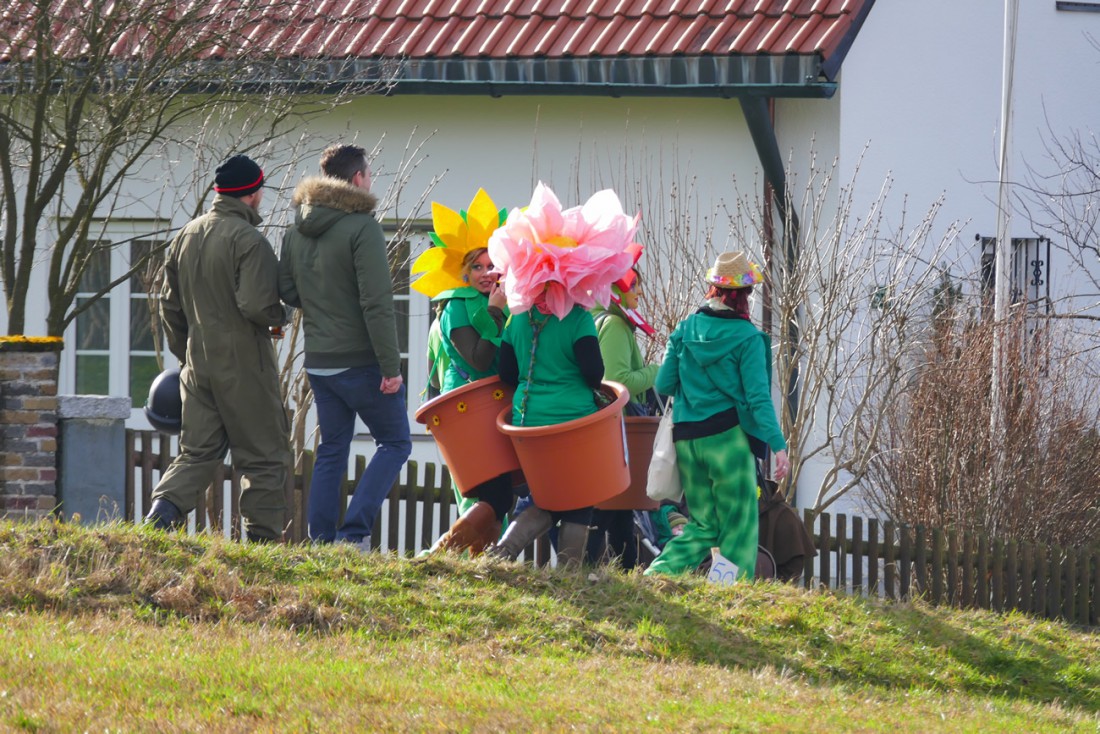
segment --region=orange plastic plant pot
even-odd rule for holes
[[[651,416],[626,416],[624,419],[629,460],[630,486],[625,491],[595,506],[599,509],[608,510],[657,510],[661,504],[649,498],[646,491],[647,476],[657,429],[661,417]]]
[[[497,377],[493,376],[475,381],[447,392],[427,402],[418,409],[415,416],[417,422],[426,425],[436,441],[454,483],[463,495],[484,482],[505,473],[519,471],[520,465],[511,441],[497,430],[495,420],[503,405],[511,407],[513,390]]]
[[[617,383],[605,381],[601,389],[613,399],[612,403],[587,416],[562,423],[535,427],[520,427],[511,424],[511,407],[501,411],[496,420],[498,430],[511,440],[535,504],[546,511],[564,511],[595,505],[623,492],[631,483],[622,410],[630,396],[625,387]]]

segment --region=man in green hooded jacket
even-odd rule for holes
[[[279,265],[279,291],[285,303],[302,310],[305,348],[304,365],[314,397],[321,439],[313,470],[307,514],[309,538],[316,543],[347,542],[369,551],[371,533],[381,507],[412,450],[386,240],[375,215],[377,199],[371,192],[371,178],[365,149],[359,146],[334,144],[321,153],[321,176],[306,178],[296,188],[292,199],[297,208],[294,222],[284,236]],[[377,447],[346,505],[342,492],[357,416],[364,422]]]

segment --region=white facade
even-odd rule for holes
[[[723,209],[763,180],[758,158],[737,100],[576,97],[507,97],[394,95],[362,98],[334,113],[309,131],[321,140],[354,142],[380,151],[374,164],[376,193],[384,193],[404,166],[407,178],[400,198],[384,197],[383,224],[411,216],[430,227],[430,205],[414,206],[421,193],[454,209],[465,208],[480,186],[502,207],[525,206],[537,181],[548,183],[567,206],[580,203],[598,189],[610,187],[646,218],[673,183],[698,193],[685,206],[712,231],[715,250],[761,244],[733,242]],[[793,181],[806,177],[811,150],[822,166],[837,158],[840,184],[854,185],[857,202],[874,202],[887,176],[894,181],[886,205],[890,223],[900,222],[902,207],[917,218],[942,196],[938,227],[960,222],[959,249],[978,257],[974,236],[996,235],[997,158],[1004,51],[1004,3],[935,0],[919,3],[881,1],[875,5],[845,61],[838,94],[832,99],[777,99],[775,123],[780,152],[793,165]],[[1052,135],[1093,135],[1099,125],[1100,13],[1060,11],[1055,0],[1029,0],[1021,3],[1014,92],[1011,179],[1022,181],[1026,170],[1049,171],[1052,164],[1044,152]],[[113,222],[121,238],[167,223],[178,228],[190,217],[192,196],[142,195],[146,181],[134,182],[135,220]],[[129,314],[140,295],[121,287],[104,310],[111,323],[109,392],[124,395],[130,384]],[[289,194],[297,180],[316,171],[314,165],[283,171],[277,145],[263,163],[273,184],[262,206],[269,238],[277,246],[289,212]],[[422,398],[429,303],[413,291],[408,297],[410,420]],[[1085,288],[1064,259],[1056,255],[1048,270],[1054,298]],[[70,334],[62,361],[61,392],[77,390],[76,333]],[[414,460],[439,462],[435,445],[421,426],[413,424]],[[1016,212],[1010,229],[1014,238],[1043,234]],[[31,305],[28,333],[44,328],[45,300]],[[191,164],[185,160],[162,165],[165,175],[185,180]],[[127,254],[115,253],[112,274],[124,270]],[[370,454],[371,442],[364,437],[352,452]],[[134,411],[130,426],[146,427],[139,409]],[[416,166],[407,167],[410,147],[418,147]],[[800,491],[799,505],[813,497]],[[817,484],[811,471],[805,483]]]
[[[700,250],[705,235],[715,250],[744,246],[732,240],[725,210],[762,180],[758,158],[737,100],[697,99],[530,97],[368,96],[345,106],[308,132],[322,142],[352,141],[379,152],[374,162],[374,190],[384,202],[379,214],[384,227],[392,228],[397,220],[411,217],[430,228],[430,201],[435,201],[463,210],[482,186],[500,207],[526,206],[537,181],[546,182],[567,206],[581,203],[602,187],[616,189],[628,209],[639,208],[645,220],[650,207],[671,207],[665,191],[673,185],[696,192],[680,203],[685,217],[699,218]],[[61,364],[60,391],[69,394],[88,384],[79,367],[89,358],[110,362],[99,378],[110,394],[125,395],[130,390],[132,368],[138,364],[130,353],[131,314],[147,307],[142,290],[123,283],[97,306],[97,319],[111,326],[88,344],[71,326]],[[146,178],[132,183],[139,204],[129,211],[115,211],[107,228],[112,242],[185,224],[194,206],[190,161],[163,162],[164,175],[179,183],[179,196],[136,193],[149,188]],[[289,196],[298,179],[316,172],[315,162],[287,171],[277,145],[266,159],[256,156],[268,172],[269,186],[261,210],[266,235],[277,248],[290,215]],[[429,300],[413,291],[398,296],[408,307],[409,420],[424,399],[426,338],[429,322]],[[834,127],[836,103],[830,100],[780,103],[784,128],[795,131]],[[440,463],[434,442],[421,425],[413,423],[414,460]],[[111,253],[109,277],[117,277],[128,268],[130,253],[125,245]],[[27,331],[44,328],[45,301],[32,307]],[[369,456],[373,446],[364,433],[352,452]],[[138,406],[127,425],[136,428],[149,427]],[[399,198],[390,190],[397,176],[406,178]],[[425,237],[413,237],[414,248],[428,245]],[[424,191],[430,191],[421,207],[415,204]],[[804,146],[796,146],[804,160],[809,138]],[[140,407],[143,395],[134,394],[134,403]],[[759,241],[747,245],[759,252]]]
[[[937,221],[944,227],[953,220],[961,223],[960,246],[977,250],[976,236],[997,236],[1000,131],[1005,53],[1005,2],[958,3],[947,0],[916,3],[877,2],[844,64],[840,88],[840,158],[844,181],[851,180],[864,149],[856,186],[862,200],[873,200],[887,175],[894,180],[888,207],[893,221],[898,222],[902,205],[908,207],[910,220],[923,214],[942,195],[944,204]],[[1059,3],[1054,0],[1025,0],[1019,3],[1011,103],[1009,176],[1014,195],[1034,202],[1036,196],[1025,189],[1031,171],[1039,175],[1057,174],[1058,168],[1047,151],[1057,139],[1076,135],[1095,140],[1100,131],[1100,3]],[[1054,238],[1050,270],[1051,299],[1070,309],[1064,298],[1090,290],[1057,248],[1067,245]],[[1010,215],[1010,237],[1024,238],[1051,234],[1016,205]],[[1056,189],[1060,183],[1056,175],[1047,185]],[[1081,10],[1060,10],[1059,5],[1085,8]]]

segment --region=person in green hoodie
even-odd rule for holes
[[[750,322],[748,299],[753,286],[763,281],[762,271],[741,252],[723,252],[704,278],[709,288],[705,305],[678,325],[671,337],[655,383],[659,393],[673,396],[673,434],[679,470],[690,519],[682,534],[672,538],[645,574],[681,574],[695,570],[714,546],[738,567],[738,578],[751,580],[754,576],[758,542],[758,511],[755,460],[748,438],[763,440],[775,454],[775,479],[782,480],[790,470],[785,443],[771,397],[771,355],[769,338]]]
[[[629,274],[612,286],[612,302],[607,309],[598,306],[593,309],[601,355],[603,359],[605,379],[621,383],[629,390],[631,398],[624,412],[628,415],[646,415],[646,393],[653,388],[659,365],[645,363],[636,338],[636,331],[641,327],[645,333],[653,333],[652,328],[637,315],[638,300],[642,293],[641,276],[635,268]],[[597,508],[593,510],[586,557],[589,563],[596,563],[606,555],[616,559],[624,571],[632,570],[637,562],[637,545],[634,534],[634,510],[605,510]]]
[[[376,204],[365,149],[352,145],[331,145],[322,152],[320,163],[323,176],[304,179],[294,191],[293,202],[297,207],[295,221],[284,236],[279,265],[279,294],[286,303],[303,310],[305,368],[314,397],[321,439],[312,476],[308,510],[308,535],[314,543],[349,542],[364,551],[370,549],[370,536],[377,514],[412,450],[393,302],[393,289],[384,234],[374,214]],[[357,416],[364,422],[377,446],[345,509],[341,507],[341,486],[347,474],[349,453]]]

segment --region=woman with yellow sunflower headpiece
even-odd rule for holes
[[[439,351],[430,355],[433,375],[439,360],[445,361],[439,391],[444,393],[471,382],[496,374],[501,335],[508,313],[506,299],[486,247],[489,235],[502,224],[505,213],[498,209],[484,190],[479,189],[466,212],[456,212],[433,201],[434,246],[419,257],[412,267],[413,274],[424,273],[411,287],[431,297],[438,307]],[[475,555],[499,537],[503,522],[514,501],[511,474],[504,474],[468,490],[465,496],[455,487],[459,518],[434,544],[431,551],[462,551],[468,549]]]

